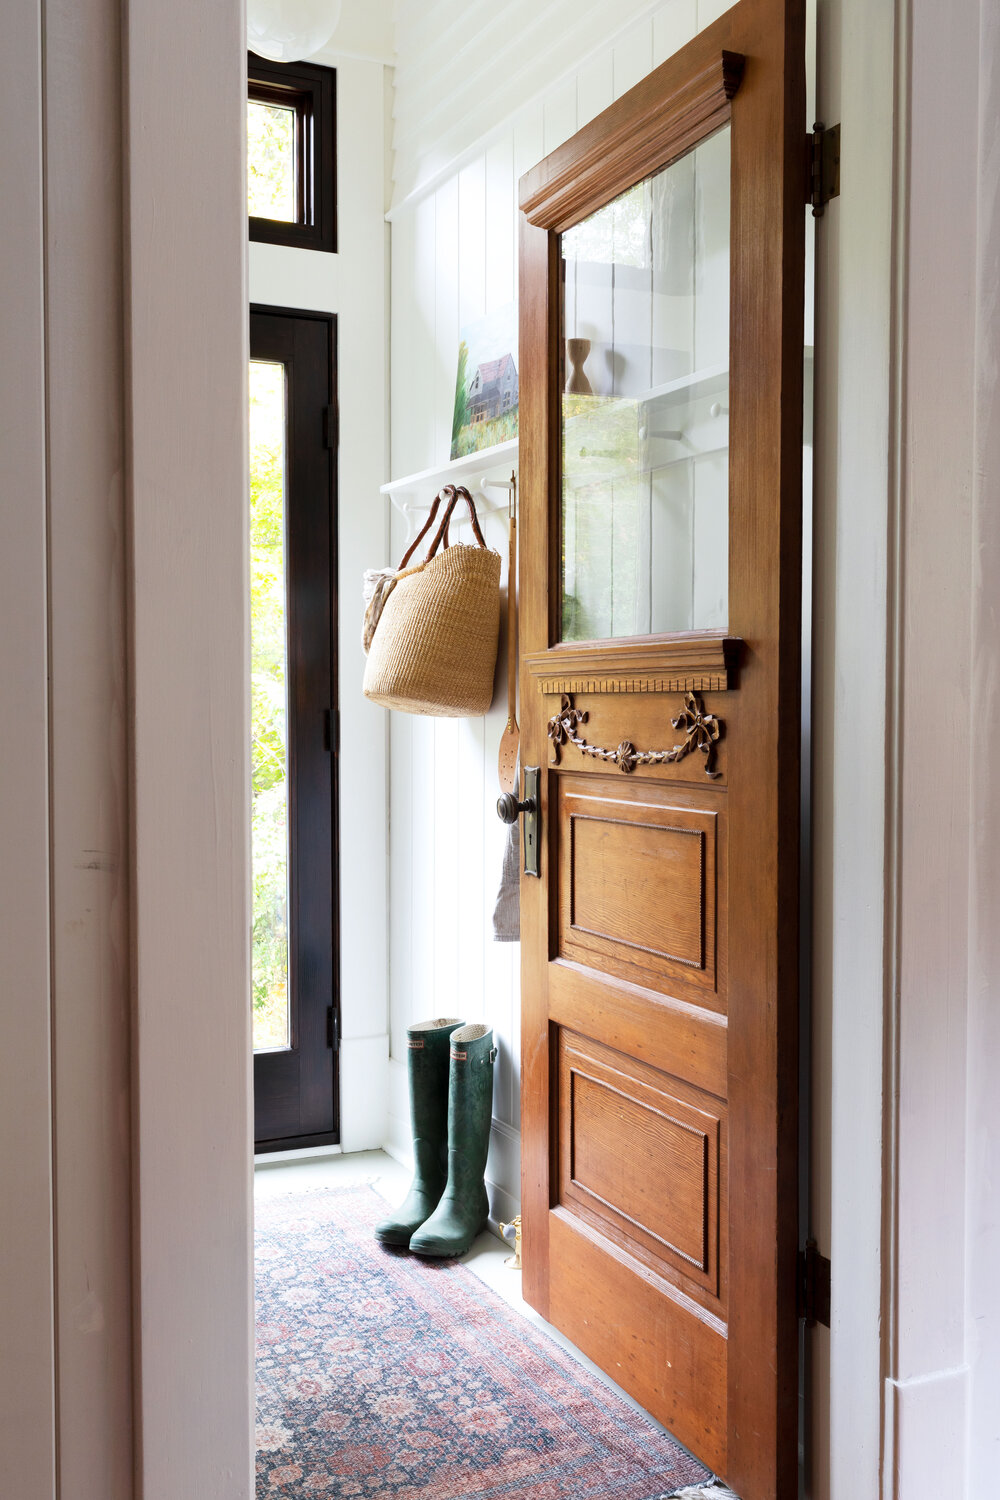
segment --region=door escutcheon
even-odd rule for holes
[[[527,767],[524,771],[524,800],[519,800],[513,793],[505,793],[497,801],[497,812],[500,820],[509,825],[515,823],[519,814],[524,813],[524,873],[539,877],[539,842],[538,838],[540,813],[539,794],[539,767]]]

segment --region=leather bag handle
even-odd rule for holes
[[[436,553],[439,545],[443,537],[446,548],[448,544],[447,533],[452,513],[459,499],[464,499],[468,505],[473,532],[480,548],[486,549],[486,544],[479,523],[474,501],[468,489],[463,486],[446,485],[440,492],[440,497],[447,497],[447,505],[444,516],[438,531],[432,541],[427,552],[425,561],[431,560]]]
[[[435,498],[432,504],[426,521],[418,534],[402,558],[398,567],[397,572],[403,571],[419,545],[434,523],[444,491],[441,491]],[[444,542],[445,547],[449,546],[448,527],[449,517],[445,517]]]

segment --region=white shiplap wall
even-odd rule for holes
[[[397,4],[391,276],[391,467],[394,478],[440,464],[448,457],[459,328],[516,296],[517,178],[728,8],[729,0],[669,0],[654,6],[634,0],[581,6],[570,0],[539,6],[527,0],[496,4],[402,0]],[[453,721],[391,715],[390,995],[391,1037],[389,1148],[404,1157],[408,1150],[404,1029],[413,1020],[447,1013],[492,1022],[499,1047],[489,1172],[497,1217],[510,1216],[519,1200],[519,946],[493,943],[490,916],[500,872],[504,832],[495,815],[497,748],[506,718],[505,662],[501,659],[494,705],[486,719]],[[506,557],[506,520],[502,513],[486,520],[486,540]],[[403,551],[405,529],[395,513],[391,532],[394,559]]]

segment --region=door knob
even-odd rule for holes
[[[508,825],[515,823],[520,813],[531,813],[535,811],[536,804],[533,796],[519,801],[515,794],[505,793],[497,801],[497,813],[502,822]]]
[[[525,874],[538,877],[540,873],[539,863],[540,771],[538,767],[526,767],[524,771],[524,788],[526,795],[522,801],[514,793],[504,793],[497,801],[497,814],[506,825],[515,825],[520,814],[525,813],[523,848]]]

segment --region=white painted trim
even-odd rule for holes
[[[0,1200],[6,1207],[0,1241],[0,1442],[7,1482],[32,1500],[50,1500],[56,1485],[50,1024],[47,625],[47,551],[43,273],[42,52],[40,0],[24,0],[6,10],[0,62],[0,197],[5,205],[3,267],[0,277],[0,323],[5,333],[0,372],[0,632],[6,648],[0,657],[0,850],[0,950],[4,978],[0,990],[0,1031],[8,1043],[0,1050]]]
[[[968,1479],[969,1494],[985,1495],[996,1485],[1000,1396],[1000,1178],[995,1165],[1000,1131],[1000,1090],[996,1087],[1000,1054],[1000,928],[1000,770],[997,753],[1000,736],[997,603],[1000,586],[1000,374],[997,357],[1000,338],[1000,198],[997,193],[1000,107],[1000,15],[996,5],[982,4],[980,13],[979,196],[976,316],[976,400],[973,481],[971,700],[978,730],[971,743],[971,778],[970,925],[966,1199],[967,1203],[966,1356],[970,1368]]]
[[[893,76],[895,29],[894,0],[817,0],[817,117],[843,125],[843,191],[817,226],[812,776],[813,816],[812,1176],[809,1225],[833,1266],[832,1329],[807,1332],[806,1491],[811,1500],[845,1500],[879,1495],[882,1435],[883,1073],[887,936],[884,899],[888,842],[885,753],[891,726],[887,702],[890,673],[887,608],[893,507],[891,457],[897,418],[890,357],[894,288]]]
[[[133,790],[134,1106],[137,1490],[145,1500],[249,1500],[253,1494],[252,1107],[249,994],[249,700],[247,571],[246,210],[244,167],[245,27],[243,5],[207,6],[200,0],[126,0],[127,166],[129,497],[131,516],[131,746]]]

